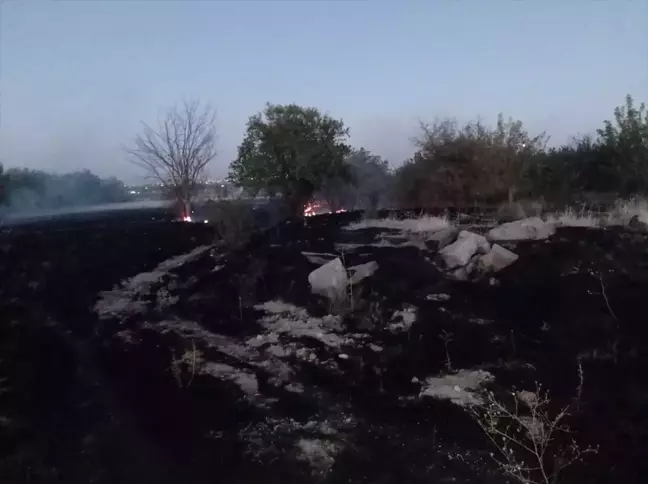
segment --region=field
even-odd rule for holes
[[[402,213],[369,222],[356,212],[288,221],[256,234],[246,247],[228,253],[215,244],[209,226],[161,220],[33,226],[0,234],[0,449],[0,481],[4,483],[311,483],[493,483],[516,482],[494,459],[505,460],[479,424],[497,419],[479,410],[499,403],[526,424],[514,437],[534,450],[533,426],[567,410],[561,423],[567,431],[553,434],[543,461],[547,471],[562,465],[561,483],[639,483],[648,473],[648,331],[642,305],[648,291],[648,235],[627,227],[559,227],[545,239],[500,242],[519,257],[502,270],[464,272],[444,266],[443,247],[462,237],[460,229],[484,235],[494,223],[485,217],[415,217]],[[351,282],[333,297],[312,294],[308,275],[337,258]],[[524,397],[548,398],[544,407],[524,406]],[[515,458],[531,466],[529,452],[515,448]],[[581,453],[572,465],[567,465],[573,440]],[[533,425],[524,419],[532,408],[538,409]],[[445,230],[450,240],[434,236]]]

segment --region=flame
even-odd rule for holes
[[[321,211],[318,212],[315,210],[322,209],[322,204],[315,202],[305,205],[304,212],[303,212],[305,217],[311,217],[316,215],[319,213],[326,213],[330,214],[333,213],[329,210]],[[339,209],[334,213],[341,213],[346,212],[346,209]]]

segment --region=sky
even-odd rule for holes
[[[419,123],[450,116],[466,122],[479,116],[491,123],[499,113],[523,120],[530,133],[548,131],[554,144],[566,142],[574,135],[594,132],[629,93],[638,101],[648,101],[648,4],[643,0],[333,0],[237,0],[138,0],[0,0],[0,160],[3,164],[62,172],[87,168],[102,176],[116,176],[129,183],[143,180],[143,172],[129,162],[123,150],[140,130],[142,121],[155,125],[164,110],[186,99],[197,99],[216,108],[219,156],[210,167],[212,177],[224,176],[243,136],[248,117],[262,110],[266,103],[311,105],[334,117],[343,119],[351,131],[350,144],[364,147],[398,165],[413,154],[412,138],[420,133]]]

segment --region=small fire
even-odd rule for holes
[[[311,217],[320,214],[328,213],[328,214],[332,213],[329,209],[324,209],[320,203],[315,202],[306,205],[304,209],[304,217]],[[339,209],[334,213],[341,213],[346,212],[346,209]]]
[[[187,216],[189,215],[185,216],[184,215],[183,220],[185,222],[192,222],[192,220],[191,216]]]

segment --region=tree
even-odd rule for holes
[[[345,160],[351,148],[344,142],[349,134],[342,121],[334,119],[321,113],[316,108],[302,107],[294,104],[286,105],[277,105],[267,104],[265,110],[249,118],[245,136],[238,150],[238,157],[230,165],[230,181],[250,192],[257,193],[263,189],[271,196],[280,195],[291,215],[302,216],[305,203],[320,189],[325,181],[339,176],[344,180],[351,180],[350,170]]]
[[[631,193],[648,191],[648,110],[643,102],[637,109],[631,96],[627,94],[625,106],[617,107],[614,112],[614,122],[606,120],[602,129],[597,130],[601,147],[605,154],[615,162],[617,175],[620,179],[620,190],[625,196]]]
[[[496,128],[489,128],[479,120],[460,125],[453,119],[438,120],[431,126],[422,123],[422,136],[413,140],[418,149],[413,158],[398,171],[398,183],[401,201],[412,206],[431,206],[448,203],[465,204],[477,201],[500,201],[505,198],[512,199],[517,191],[526,161],[536,153],[542,151],[546,142],[544,134],[531,138],[523,128],[521,121],[506,120],[499,114]]]
[[[4,172],[4,168],[2,163],[0,163],[0,206],[7,204],[8,194],[8,180]]]
[[[208,106],[201,108],[198,101],[185,102],[180,109],[176,107],[169,109],[156,130],[143,122],[143,132],[134,139],[134,146],[125,149],[132,162],[146,170],[148,175],[162,184],[165,189],[183,208],[186,217],[191,213],[191,202],[198,186],[204,177],[207,165],[217,156],[216,142],[215,111]]]

